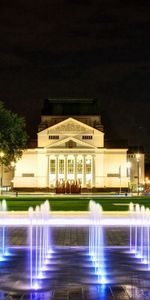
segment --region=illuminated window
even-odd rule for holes
[[[91,159],[86,159],[85,166],[86,174],[90,174],[91,172]]]
[[[59,161],[59,174],[64,174],[64,161],[65,160],[61,159]]]
[[[66,143],[66,148],[76,148],[76,142],[75,142],[71,140],[67,142]]]
[[[77,159],[77,173],[80,174],[82,173],[83,165],[83,160],[81,159]]]
[[[51,174],[55,174],[56,170],[56,166],[55,161],[53,158],[51,161],[50,159],[50,172]]]
[[[69,159],[68,162],[68,174],[73,174],[74,172],[74,160],[73,159]]]

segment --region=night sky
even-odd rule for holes
[[[98,0],[13,0],[0,0],[0,100],[4,102],[6,107],[25,117],[28,131],[31,137],[36,137],[37,126],[40,121],[40,114],[44,98],[53,97],[93,97],[99,100],[99,109],[107,138],[122,139],[127,139],[130,145],[144,146],[146,154],[146,160],[150,160],[150,1]]]

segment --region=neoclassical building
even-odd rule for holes
[[[23,154],[22,159],[17,162],[15,169],[14,184],[14,188],[25,188],[54,190],[58,183],[71,183],[76,182],[81,185],[82,190],[91,189],[93,190],[130,188],[131,182],[136,185],[144,181],[144,154],[141,154],[137,161],[136,154],[129,154],[128,148],[106,148],[104,141],[104,131],[98,109],[96,100],[90,99],[46,99],[42,110],[41,121],[38,129],[37,138],[37,147],[25,150]],[[134,164],[134,170],[131,168]],[[128,165],[131,161],[131,166]]]

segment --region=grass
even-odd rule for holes
[[[42,204],[47,198],[50,202],[51,210],[54,211],[87,211],[90,199],[102,205],[104,211],[127,211],[128,209],[128,204],[131,202],[140,204],[150,208],[150,197],[117,197],[98,197],[86,197],[73,197],[69,196],[65,197],[66,196],[58,197],[57,196],[51,197],[44,197],[46,196],[37,197],[27,196],[9,197],[5,196],[7,197],[0,197],[0,201],[1,200],[5,198],[7,201],[7,206],[9,211],[27,211],[30,206],[34,208],[38,205]]]

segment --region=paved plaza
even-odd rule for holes
[[[33,294],[11,291],[11,282],[7,291],[0,294],[0,300],[22,300],[92,300],[115,300],[127,300],[131,299],[136,300],[145,300],[149,299],[148,290],[142,280],[134,270],[134,263],[131,258],[125,255],[123,250],[119,249],[127,249],[127,245],[129,244],[129,229],[123,228],[117,228],[105,229],[104,233],[106,249],[106,261],[108,261],[109,267],[108,272],[110,276],[115,278],[115,280],[105,286],[101,285],[97,285],[97,276],[93,275],[93,269],[88,255],[87,257],[88,241],[88,227],[65,227],[53,227],[51,231],[52,241],[55,251],[55,255],[53,256],[52,273],[51,280],[47,282],[49,289],[46,289],[46,291]],[[28,244],[28,228],[7,228],[7,239],[11,247],[23,246]],[[15,274],[15,263],[12,263],[14,269],[13,271]],[[16,269],[19,267],[16,259]],[[6,282],[4,286],[8,286]]]
[[[88,246],[88,228],[86,227],[53,227],[52,230],[52,237],[53,245],[58,246]],[[114,228],[110,229],[105,229],[105,242],[107,246],[127,246],[129,243],[129,229],[124,229],[126,228],[121,229]],[[21,228],[15,227],[17,228],[9,228],[8,231],[8,236],[9,243],[11,246],[15,246],[20,245],[22,246],[27,244],[27,239],[28,235],[27,232],[27,228]]]

